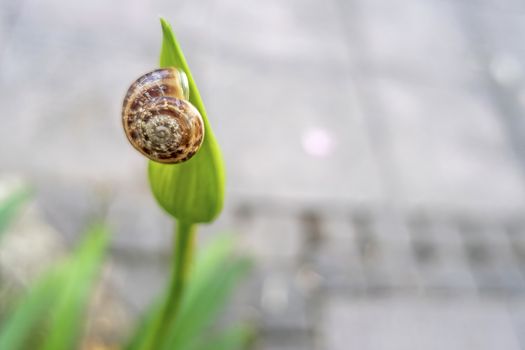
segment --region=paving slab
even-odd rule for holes
[[[365,279],[358,250],[355,232],[348,217],[338,220],[333,220],[325,219],[323,222],[322,231],[324,235],[320,247],[313,255],[313,262],[316,269],[322,278],[321,282],[323,287],[330,291],[331,290],[348,291],[356,293],[361,293],[366,290]]]
[[[454,5],[446,1],[429,1],[405,0],[394,3],[383,0],[374,0],[370,1],[338,1],[341,11],[338,13],[348,36],[348,46],[352,48],[356,64],[364,75],[396,77],[405,81],[412,81],[439,86],[466,86],[479,79],[479,68],[474,54],[469,48],[469,38],[465,33]]]
[[[289,217],[278,217],[267,215],[257,215],[251,220],[242,224],[239,228],[239,233],[238,237],[240,248],[248,254],[254,257],[260,263],[264,265],[274,266],[284,263],[293,265],[298,262],[303,236],[299,220],[293,216]]]
[[[504,303],[490,300],[430,300],[415,298],[389,298],[357,301],[332,299],[326,307],[323,326],[325,337],[325,348],[332,350],[355,348],[364,350],[399,349],[448,349],[452,350],[485,349],[520,349],[519,341],[513,330],[513,321]]]
[[[407,226],[411,235],[411,240],[417,265],[418,275],[422,285],[425,290],[430,293],[445,293],[475,295],[477,292],[477,286],[474,278],[464,250],[462,238],[456,227],[449,222],[440,218],[427,218],[417,220],[411,219]]]
[[[525,302],[522,300],[509,300],[508,305],[509,313],[511,314],[513,322],[515,332],[518,338],[522,348],[525,347]]]
[[[275,267],[257,271],[258,275],[258,288],[254,295],[256,298],[256,306],[259,311],[259,315],[258,322],[263,332],[272,332],[279,333],[296,332],[305,335],[313,331],[316,325],[315,318],[314,297],[313,293],[302,285],[300,271],[286,266],[277,266]]]
[[[511,243],[504,231],[504,227],[496,225],[481,222],[475,223],[463,221],[459,223],[459,230],[464,239],[463,244],[466,251],[466,255],[477,284],[481,292],[512,294],[516,293],[521,294],[525,291],[525,281],[513,253]]]
[[[383,157],[385,181],[389,182],[389,197],[401,207],[417,208],[418,206],[493,213],[519,210],[524,205],[525,191],[519,166],[500,122],[498,114],[483,92],[472,92],[457,88],[445,90],[385,78],[372,81],[366,88],[368,103],[373,107],[373,125],[376,129],[377,146]]]

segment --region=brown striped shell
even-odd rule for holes
[[[152,160],[161,163],[178,163],[188,160],[197,152],[201,145],[204,137],[204,124],[201,116],[197,109],[188,101],[189,93],[187,78],[184,72],[175,68],[161,68],[148,73],[136,80],[130,87],[123,101],[122,119],[124,130],[129,141],[137,150]]]

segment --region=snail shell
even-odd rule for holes
[[[130,87],[123,102],[122,119],[124,129],[129,142],[142,154],[154,161],[162,163],[178,163],[188,160],[197,152],[201,145],[204,137],[204,122],[198,110],[188,101],[189,95],[189,90],[187,78],[184,72],[176,68],[161,68],[148,73],[137,79]]]

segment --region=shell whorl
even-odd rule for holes
[[[124,130],[131,144],[140,152],[152,160],[163,163],[178,163],[188,160],[197,152],[201,145],[204,137],[204,123],[197,109],[188,101],[189,91],[186,75],[181,71],[175,68],[161,68],[145,74],[134,82],[129,89],[123,103],[122,118]]]

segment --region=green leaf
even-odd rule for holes
[[[61,280],[57,271],[53,271],[37,283],[32,287],[10,315],[0,329],[0,349],[21,349],[27,338],[37,322],[42,319],[43,316],[49,308],[49,302],[53,297],[54,291],[56,291],[56,285],[60,284]]]
[[[199,92],[181,49],[170,26],[165,20],[161,19],[163,34],[163,40],[160,58],[160,67],[166,67],[173,66],[183,70],[188,77],[190,93],[189,101],[199,110],[203,118],[205,127],[205,136],[201,148],[194,157],[184,163],[176,164],[163,164],[150,161],[148,170],[151,189],[158,203],[173,217],[189,223],[202,223],[214,221],[223,208],[225,180],[224,167],[220,149],[212,130]]]
[[[89,295],[89,291],[95,276],[101,264],[108,236],[105,228],[100,225],[90,230],[87,237],[74,255],[67,259],[47,273],[32,286],[12,311],[0,329],[0,349],[21,349],[27,341],[34,337],[33,332],[36,326],[40,326],[45,319],[50,318],[47,336],[38,348],[55,350],[75,348],[74,344],[81,331],[83,312]]]
[[[91,287],[100,268],[103,258],[109,235],[105,227],[101,226],[94,226],[90,231],[81,247],[75,255],[75,258],[70,267],[69,275],[66,281],[62,284],[57,292],[57,301],[52,312],[52,320],[49,327],[50,332],[41,348],[44,350],[66,350],[74,348],[75,342],[78,340],[85,316],[85,309],[90,295]]]
[[[179,349],[189,349],[198,341],[207,327],[209,327],[217,316],[218,312],[223,308],[234,287],[241,277],[245,275],[252,264],[246,259],[238,258],[225,260],[220,264],[208,275],[200,279],[200,283],[192,285],[191,282],[183,300],[181,309],[176,321],[172,326],[161,348],[162,350]]]
[[[7,198],[2,202],[0,204],[0,237],[6,230],[8,226],[24,204],[30,196],[30,190],[25,187],[21,187],[15,191]]]

